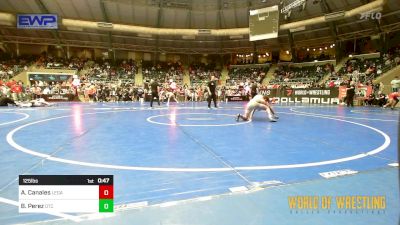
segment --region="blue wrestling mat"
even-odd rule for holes
[[[292,185],[308,181],[324,180],[331,176],[333,171],[346,171],[352,174],[374,171],[379,178],[379,171],[398,167],[398,125],[399,111],[370,107],[349,108],[341,106],[280,105],[273,106],[280,118],[276,123],[269,122],[265,112],[255,112],[252,122],[236,122],[235,115],[243,112],[245,103],[221,103],[218,109],[208,109],[205,103],[173,104],[152,109],[138,103],[69,103],[47,108],[16,108],[6,107],[0,109],[0,139],[1,152],[0,163],[2,174],[0,182],[0,224],[28,223],[55,219],[54,215],[38,214],[19,214],[17,205],[18,197],[18,174],[114,174],[115,205],[120,208],[134,204],[147,206],[202,197],[217,196],[243,189],[250,190],[262,186],[263,188],[281,185]],[[396,196],[399,189],[394,187],[392,194]]]

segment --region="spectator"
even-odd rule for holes
[[[400,81],[398,77],[399,76],[395,76],[394,78],[390,83],[392,88],[392,92],[397,92],[399,89],[400,85]]]
[[[376,102],[375,96],[372,94],[371,94],[364,99],[364,104],[366,105],[370,105],[370,106],[375,104]]]
[[[384,95],[381,91],[378,95],[377,101],[377,105],[381,107],[383,107],[387,102],[385,94]]]

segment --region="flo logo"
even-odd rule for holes
[[[382,18],[382,14],[380,12],[376,12],[370,11],[369,12],[365,12],[360,14],[360,20],[369,20],[367,19],[380,20]]]

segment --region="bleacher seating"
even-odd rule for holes
[[[216,70],[216,65],[213,63],[208,64],[200,63],[192,63],[189,67],[189,71],[190,79],[192,84],[200,84],[208,80],[209,80],[210,76],[213,75],[217,78],[219,79],[221,75],[221,71],[217,69]]]
[[[107,80],[112,81],[110,80],[129,79],[134,79],[136,73],[137,73],[138,69],[135,61],[131,60],[125,60],[121,61],[117,61],[116,63],[112,63],[108,61],[99,61],[95,62],[91,61],[87,62],[86,65],[87,72],[81,76],[81,80],[100,80],[104,81]]]
[[[392,68],[400,63],[400,50],[397,48],[393,48],[387,53],[379,57],[379,54],[375,54],[374,58],[366,57],[370,54],[359,55],[355,55],[351,57],[337,73],[337,76],[331,77],[330,80],[334,80],[339,79],[343,77],[354,80],[354,81],[366,84],[370,84],[375,79]]]
[[[12,78],[14,76],[21,72],[25,69],[26,70],[28,66],[30,66],[32,62],[32,60],[28,58],[22,57],[15,59],[4,59],[0,60],[0,80],[8,80]]]
[[[76,58],[68,59],[55,58],[44,55],[27,57],[15,59],[0,59],[0,70],[1,92],[10,94],[13,87],[5,85],[15,75],[30,66],[43,69],[71,69],[79,71],[82,84],[78,91],[86,96],[90,93],[94,96],[99,95],[103,101],[119,99],[131,99],[137,89],[142,87],[134,85],[136,75],[141,67],[145,85],[151,78],[156,80],[163,85],[171,79],[175,81],[184,94],[189,89],[196,90],[201,97],[204,90],[204,84],[213,74],[216,78],[221,78],[221,72],[214,63],[207,64],[198,62],[192,63],[187,67],[192,84],[188,87],[183,87],[183,80],[184,66],[179,62],[154,62],[144,61],[140,66],[133,60],[119,60],[115,61],[105,60],[94,61]],[[280,63],[274,73],[274,78],[269,81],[270,86],[290,86],[296,88],[315,87],[322,78],[329,74],[330,78],[321,86],[337,86],[343,83],[345,79],[351,78],[361,83],[368,84],[375,78],[389,69],[400,63],[400,49],[393,49],[380,58],[372,57],[364,58],[357,56],[350,58],[340,70],[335,72],[331,61],[295,63]],[[260,86],[269,70],[270,64],[247,64],[243,65],[230,65],[225,86],[227,90],[235,89],[241,85],[249,85],[251,80],[258,82]],[[75,93],[71,85],[71,80],[62,83],[50,82],[32,82],[32,88],[16,80],[23,88],[24,96],[43,93],[55,94],[62,93]]]
[[[333,64],[328,63],[324,65],[315,65],[299,67],[290,65],[282,65],[276,70],[274,74],[274,79],[270,80],[270,84],[284,84],[290,86],[301,86],[299,87],[308,86],[313,86],[317,85],[318,81],[326,75],[334,72]]]
[[[142,63],[142,71],[144,80],[148,80],[152,79],[156,80],[160,83],[163,83],[171,79],[175,81],[176,83],[181,84],[183,80],[183,69],[182,65],[179,61],[177,62],[158,62],[154,64],[152,62],[146,61]]]
[[[269,69],[269,65],[257,66],[252,65],[254,66],[249,65],[251,66],[231,66],[228,73],[229,79],[227,79],[227,84],[232,85],[236,83],[236,84],[250,80],[253,80],[259,83],[263,83],[262,82],[265,77],[265,76]]]

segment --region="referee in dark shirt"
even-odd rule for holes
[[[251,98],[254,98],[258,93],[258,87],[257,83],[253,80],[252,80],[250,88],[251,88]]]
[[[158,105],[160,106],[159,95],[159,86],[158,82],[152,79],[151,80],[150,84],[151,92],[151,96],[150,107],[153,107],[153,104],[154,98],[157,98]]]
[[[354,107],[354,103],[355,89],[355,85],[353,81],[350,81],[350,83],[347,88],[346,91],[346,101],[347,107]]]
[[[211,106],[211,99],[213,100],[215,108],[219,108],[217,106],[217,100],[216,89],[217,83],[215,77],[216,76],[211,76],[211,80],[210,80],[207,85],[208,96],[207,100],[208,102],[208,108],[212,107]]]

